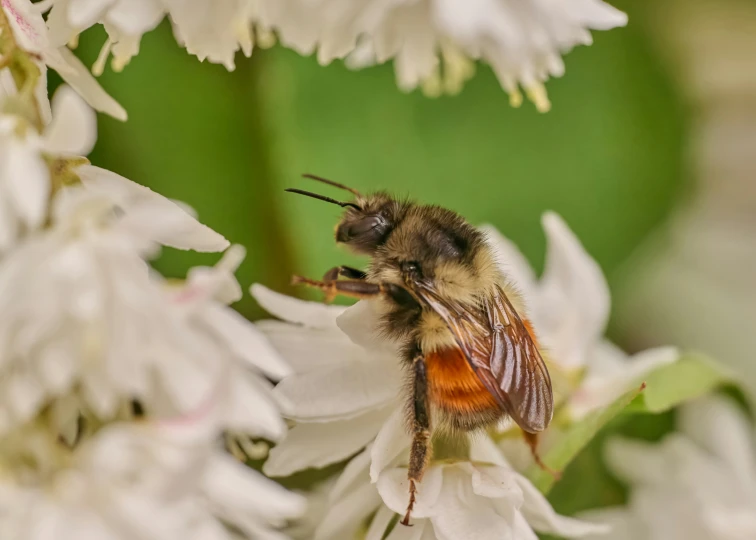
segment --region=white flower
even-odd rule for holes
[[[270,528],[280,526],[303,511],[303,499],[239,463],[215,446],[218,429],[213,403],[206,403],[202,410],[174,420],[110,425],[75,448],[69,448],[58,441],[47,427],[37,422],[4,439],[0,452],[0,464],[3,474],[0,484],[0,535],[4,538],[25,538],[39,540],[119,539],[148,538],[159,540],[230,540],[238,537],[226,528],[233,527],[249,538],[284,539]]]
[[[101,419],[112,418],[127,399],[138,398],[148,404],[159,396],[172,402],[180,413],[195,408],[226,364],[218,360],[218,344],[194,332],[183,322],[140,256],[153,255],[159,242],[178,247],[220,251],[228,245],[224,238],[196,221],[175,204],[117,175],[87,165],[76,170],[86,187],[66,188],[57,193],[50,228],[30,237],[0,262],[0,309],[5,323],[0,327],[0,370],[2,377],[0,432],[28,420],[49,400],[75,390],[84,408]],[[64,404],[69,409],[68,416],[78,414],[75,406]]]
[[[575,0],[556,2],[549,0],[466,0],[366,0],[358,3],[348,0],[322,0],[318,1],[281,0],[265,4],[265,22],[279,31],[282,43],[308,55],[317,48],[319,62],[324,63],[351,55],[349,64],[358,67],[374,62],[382,63],[393,58],[399,86],[408,91],[421,84],[432,94],[458,91],[464,81],[472,75],[472,60],[482,59],[491,65],[501,84],[511,96],[513,105],[519,105],[522,99],[517,87],[521,85],[540,110],[548,110],[549,104],[543,85],[548,76],[561,76],[565,68],[560,55],[576,45],[592,43],[589,29],[605,30],[626,24],[627,19],[624,14],[599,0]]]
[[[19,47],[25,51],[39,56],[45,64],[53,69],[96,110],[104,112],[120,120],[126,120],[127,116],[125,110],[110,96],[104,91],[88,70],[67,47],[51,44],[45,22],[37,7],[29,0],[2,0],[1,6],[11,26],[14,37]],[[46,79],[43,77],[39,84],[46,86]]]
[[[20,235],[38,228],[42,223],[47,213],[51,189],[50,172],[44,158],[71,155],[86,155],[94,145],[96,134],[96,120],[92,111],[69,87],[64,85],[54,95],[52,107],[52,119],[40,136],[22,116],[0,112],[0,254],[14,244]],[[15,95],[15,87],[5,97]]]
[[[753,426],[732,401],[718,397],[708,397],[681,407],[678,419],[680,433],[669,434],[659,445],[623,439],[611,441],[607,448],[607,458],[611,469],[631,487],[628,506],[592,511],[590,515],[615,526],[612,535],[594,537],[617,540],[749,540],[756,537],[756,451]]]

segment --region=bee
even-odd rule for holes
[[[370,262],[366,271],[343,266],[332,268],[320,281],[294,276],[293,282],[322,289],[328,302],[338,295],[362,299],[378,299],[382,308],[380,322],[384,333],[403,344],[403,359],[408,369],[407,408],[412,439],[408,469],[408,507],[401,524],[408,525],[415,502],[417,487],[430,460],[433,425],[464,432],[486,429],[508,416],[522,429],[536,462],[547,471],[537,452],[538,434],[550,424],[554,405],[551,380],[531,324],[525,316],[522,304],[497,265],[494,253],[483,233],[458,214],[442,207],[403,201],[383,192],[364,195],[342,184],[312,175],[303,176],[348,191],[354,196],[352,201],[344,202],[311,192],[295,189],[285,190],[341,206],[345,211],[335,230],[336,241],[356,253],[369,256]]]

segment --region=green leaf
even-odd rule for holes
[[[643,386],[628,392],[603,409],[593,412],[580,421],[566,428],[559,439],[543,457],[544,461],[552,468],[563,470],[605,425],[621,414],[663,413],[686,401],[705,395],[719,387],[733,383],[733,379],[724,368],[704,356],[693,354],[688,354],[681,357],[677,362],[660,367],[648,375]],[[554,477],[533,465],[525,474],[538,489],[545,493],[550,490],[554,482]]]
[[[624,410],[641,393],[641,386],[623,395],[605,408],[589,414],[585,418],[566,429],[562,434],[558,442],[543,456],[543,460],[551,467],[558,470],[564,469],[581,450],[592,440],[602,427]],[[553,476],[536,466],[532,466],[525,474],[540,491],[547,493],[552,486],[555,480]]]
[[[667,411],[684,402],[707,394],[717,388],[733,382],[733,378],[723,367],[704,356],[695,354],[682,356],[676,363],[660,367],[649,375],[646,379],[647,388],[644,392],[636,397],[627,407],[626,412],[653,413],[659,413]]]

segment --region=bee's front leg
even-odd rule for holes
[[[417,485],[421,480],[431,456],[431,426],[427,376],[424,356],[418,351],[413,359],[413,391],[411,405],[413,436],[408,470],[409,490],[409,501],[406,513],[400,524],[410,526],[409,520],[416,500]]]
[[[344,277],[348,279],[358,280],[362,280],[366,279],[367,275],[364,271],[347,266],[339,266],[333,268],[326,272],[323,278],[325,282],[337,280],[340,277]]]
[[[292,281],[292,285],[302,284],[320,289],[324,292],[326,302],[331,302],[336,295],[341,295],[354,298],[363,299],[369,299],[384,296],[390,298],[397,303],[403,305],[416,305],[416,302],[409,292],[402,287],[391,283],[371,283],[364,280],[327,280],[319,281],[299,276],[293,276]]]

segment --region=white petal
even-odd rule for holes
[[[299,324],[312,328],[336,328],[336,317],[344,311],[343,307],[326,305],[318,302],[306,301],[301,300],[275,292],[259,284],[253,284],[249,292],[265,310],[272,315],[288,322]]]
[[[62,85],[56,92],[52,100],[52,121],[46,128],[44,134],[44,146],[47,151],[55,154],[86,155],[93,149],[97,136],[97,123],[95,113],[73,89],[66,85]]]
[[[472,487],[475,494],[488,498],[505,499],[506,503],[515,508],[519,508],[523,503],[523,490],[518,486],[520,475],[509,467],[476,465],[472,469]]]
[[[496,228],[491,225],[484,225],[479,227],[486,237],[488,242],[492,247],[496,256],[500,269],[522,296],[527,299],[534,296],[536,289],[536,278],[533,270],[528,261],[518,248],[513,242],[502,235]]]
[[[370,478],[368,474],[369,470],[371,451],[371,445],[368,445],[362,452],[350,459],[342,472],[334,483],[328,494],[328,503],[332,504],[339,500],[348,496],[351,491],[362,485],[369,483]]]
[[[45,217],[50,190],[50,182],[49,171],[35,144],[26,141],[22,142],[12,138],[6,142],[7,151],[4,164],[0,164],[0,179],[3,175],[6,179],[7,193],[22,221],[28,226],[34,228],[40,225]]]
[[[602,337],[609,313],[609,288],[599,266],[585,250],[574,234],[559,216],[553,213],[546,213],[542,219],[548,242],[544,274],[541,281],[541,291],[534,312],[536,325],[554,362],[563,367],[578,368],[585,364],[589,347]]]
[[[365,536],[364,540],[383,540],[386,531],[390,522],[395,515],[387,506],[381,506],[372,520],[369,528]]]
[[[398,350],[398,346],[379,332],[379,305],[377,301],[363,300],[348,308],[338,317],[336,322],[338,326],[348,337],[354,343],[370,350],[396,355]]]
[[[256,435],[272,440],[277,440],[284,435],[286,428],[270,395],[261,387],[263,383],[254,375],[250,373],[237,372],[233,375],[228,392],[229,411],[226,419],[230,429],[244,433]]]
[[[525,478],[518,474],[516,480],[524,495],[524,501],[521,512],[531,527],[541,532],[568,538],[581,537],[590,534],[601,534],[609,532],[610,528],[603,524],[587,522],[557,514],[542,494]]]
[[[165,11],[160,2],[156,0],[121,0],[107,12],[107,22],[117,28],[121,33],[129,35],[141,35],[155,28],[163,18]]]
[[[414,520],[412,523],[412,527],[395,526],[385,540],[436,540],[432,527],[429,521],[425,519],[421,520]]]
[[[404,450],[408,448],[411,442],[405,427],[405,416],[402,407],[397,407],[381,428],[376,438],[371,451],[370,478],[371,482],[375,483],[378,479],[381,472],[392,463],[397,456]]]
[[[294,405],[284,411],[287,417],[304,422],[321,422],[348,419],[389,403],[396,399],[398,390],[401,386],[400,369],[392,369],[392,365],[379,361],[366,361],[338,365],[303,374],[296,374],[288,377],[279,383],[275,390],[275,395]]]
[[[226,344],[235,354],[249,365],[258,369],[273,379],[278,380],[291,374],[291,369],[254,325],[234,310],[220,305],[208,305],[204,320],[210,326],[223,338]]]
[[[82,30],[88,28],[96,23],[104,15],[105,11],[114,4],[117,0],[71,0],[68,6],[67,15],[74,27]]]
[[[290,519],[302,514],[305,509],[305,501],[303,497],[288,491],[275,482],[271,481],[225,454],[218,453],[211,459],[203,477],[204,490],[212,501],[222,507],[235,508],[260,515],[272,523],[278,523],[286,519]]]
[[[379,409],[348,420],[319,424],[300,424],[291,429],[284,440],[272,449],[263,469],[267,476],[287,476],[297,471],[313,467],[318,468],[341,461],[360,450],[374,438],[380,427],[390,413],[389,409]]]
[[[380,504],[380,498],[374,486],[370,484],[366,484],[357,490],[349,497],[338,502],[331,507],[316,530],[313,540],[332,540],[341,536],[352,538],[362,523]]]
[[[639,519],[635,516],[626,507],[616,507],[614,508],[603,508],[580,513],[579,518],[587,520],[596,523],[602,523],[610,527],[610,531],[602,534],[593,534],[583,537],[589,540],[638,540],[644,538],[651,538]]]
[[[85,188],[92,193],[103,194],[126,211],[126,215],[119,221],[119,226],[167,246],[179,249],[190,249],[201,252],[216,252],[224,250],[231,244],[219,234],[199,222],[173,202],[149,189],[110,171],[85,164],[76,170]]]
[[[435,533],[439,540],[456,540],[462,538],[473,540],[499,540],[510,537],[511,524],[503,517],[498,514],[488,500],[474,495],[471,488],[469,475],[458,467],[448,467],[445,472],[443,486],[436,505],[436,510],[431,519]]]
[[[733,402],[725,398],[710,396],[683,405],[679,410],[677,420],[679,430],[686,434],[699,445],[724,461],[747,484],[753,486],[756,481],[756,445],[754,444],[752,424]]]
[[[330,331],[311,328],[275,320],[264,320],[256,323],[257,327],[267,338],[275,349],[298,374],[319,369],[324,366],[353,361],[364,355],[364,349],[350,342],[344,334],[336,329]]]
[[[125,109],[106,93],[89,71],[81,62],[65,45],[57,50],[58,54],[51,57],[45,57],[46,63],[60,74],[64,81],[70,85],[92,108],[110,115],[119,120],[126,121],[127,115]]]
[[[19,47],[26,51],[39,54],[48,47],[47,31],[44,20],[41,14],[29,0],[2,0],[2,7],[6,12],[13,34]]]
[[[376,485],[381,497],[386,505],[397,514],[404,515],[409,501],[409,485],[406,468],[385,469],[380,475]],[[412,516],[419,519],[429,517],[435,513],[437,504],[444,480],[444,466],[431,466],[426,471],[422,481],[417,486],[417,496]]]

